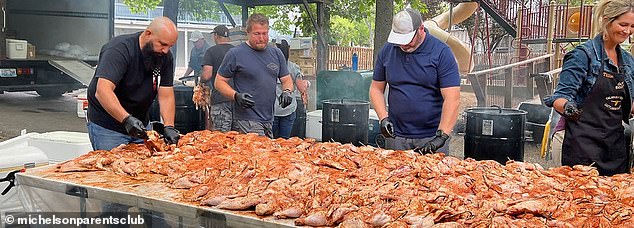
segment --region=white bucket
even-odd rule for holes
[[[80,118],[86,118],[86,114],[88,106],[88,103],[87,96],[86,92],[82,92],[84,93],[80,93],[77,97],[77,116]]]
[[[314,110],[316,111],[308,112],[306,115],[306,131],[305,136],[308,138],[313,138],[318,141],[322,141],[322,110]]]

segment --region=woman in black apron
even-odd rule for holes
[[[630,102],[629,96],[626,90],[624,80],[624,74],[614,66],[610,65],[611,71],[605,71],[597,77],[594,85],[585,100],[582,106],[583,108],[578,120],[574,121],[567,121],[565,128],[566,132],[563,143],[562,150],[562,165],[574,165],[578,164],[589,165],[593,164],[598,170],[601,175],[610,175],[628,172],[629,165],[628,162],[627,144],[630,140],[625,138],[622,120],[624,112],[629,113],[629,110],[623,110],[623,107],[629,107],[629,105],[622,105]]]
[[[593,24],[600,26],[600,33],[593,39],[579,46],[565,56],[559,83],[555,92],[552,96],[545,99],[546,105],[553,107],[565,118],[565,136],[562,147],[562,165],[591,165],[597,168],[601,175],[611,175],[630,172],[628,145],[631,139],[625,138],[623,122],[628,120],[631,112],[631,95],[633,94],[634,58],[618,45],[623,42],[634,32],[634,0],[602,0],[595,8]]]

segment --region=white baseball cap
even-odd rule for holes
[[[204,37],[202,33],[200,31],[196,30],[194,31],[190,34],[190,36],[189,40],[193,42],[195,42],[201,39],[204,39]]]
[[[393,19],[392,28],[387,41],[392,44],[403,45],[410,43],[416,33],[416,30],[421,26],[422,22],[422,17],[419,12],[410,8],[408,8],[396,14]]]

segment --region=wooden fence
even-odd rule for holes
[[[359,56],[359,70],[373,70],[373,48],[355,47],[329,46],[329,50],[330,52],[328,68],[330,70],[336,70],[344,67],[352,67],[352,57],[353,53],[357,53]],[[477,53],[473,55],[474,67],[474,71],[486,69],[493,67],[501,66],[516,62],[519,60],[515,53],[491,53],[491,66],[489,66],[488,59],[488,55],[485,53]],[[527,58],[532,58],[543,55],[543,53],[530,53]]]
[[[329,46],[329,59],[328,70],[335,70],[339,69],[343,67],[352,67],[352,59],[353,53],[357,53],[359,61],[358,62],[358,70],[373,70],[373,48],[355,47]]]

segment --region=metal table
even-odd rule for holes
[[[25,172],[16,175],[16,185],[25,186],[61,193],[80,200],[78,211],[84,215],[86,210],[86,199],[94,199],[156,211],[171,215],[178,216],[179,220],[196,221],[199,226],[210,227],[294,227],[294,219],[276,219],[271,216],[261,218],[252,211],[231,211],[212,208],[198,205],[193,202],[184,202],[178,198],[186,191],[182,189],[170,189],[165,183],[154,181],[145,181],[141,178],[127,177],[120,176],[113,173],[104,171],[61,173],[55,172],[56,164],[30,169]],[[141,173],[139,177],[147,177],[156,179],[162,175]]]

